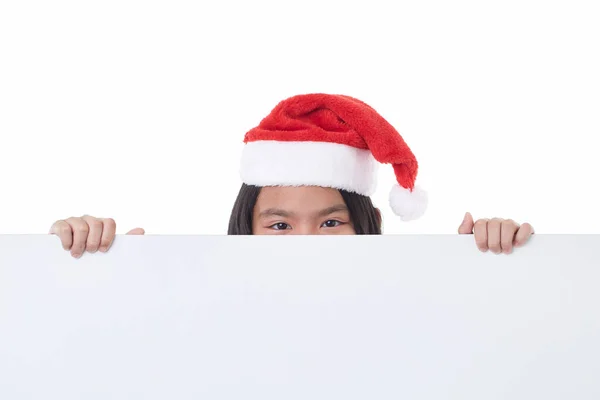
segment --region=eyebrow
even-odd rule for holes
[[[270,208],[260,212],[259,217],[278,216],[286,218],[289,218],[295,215],[294,213],[282,209],[276,208]],[[346,205],[340,204],[339,205],[335,205],[322,210],[317,213],[316,212],[316,216],[321,217],[327,216],[337,212],[347,212],[349,211]]]
[[[346,205],[342,204],[338,204],[340,205],[335,205],[327,208],[321,211],[317,214],[320,217],[328,216],[329,215],[338,212],[347,212],[349,211]]]
[[[294,213],[289,212],[282,209],[274,208],[270,208],[260,212],[259,217],[276,216],[285,217],[283,218],[288,218],[294,215]]]

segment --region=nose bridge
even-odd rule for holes
[[[319,227],[314,224],[313,221],[305,220],[296,223],[296,225],[292,231],[292,234],[299,235],[315,235],[319,234]]]

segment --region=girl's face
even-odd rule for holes
[[[253,235],[260,235],[273,234],[308,235],[355,234],[348,209],[339,191],[335,189],[312,186],[302,187],[265,187],[261,189],[253,213]]]

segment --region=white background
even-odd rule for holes
[[[244,132],[256,125],[280,100],[295,94],[313,92],[343,93],[365,100],[401,131],[420,162],[419,183],[430,192],[430,211],[418,221],[403,224],[387,207],[387,194],[393,182],[391,166],[381,168],[380,187],[374,199],[383,212],[386,233],[454,233],[465,211],[470,210],[476,218],[496,216],[531,222],[539,233],[600,233],[597,145],[600,131],[600,14],[596,1],[328,1],[104,1],[100,2],[0,0],[0,233],[46,233],[53,220],[86,213],[116,219],[121,232],[140,225],[150,233],[225,233],[230,210],[239,187],[238,166]]]

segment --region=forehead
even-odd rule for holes
[[[278,208],[299,213],[303,212],[311,212],[320,210],[337,205],[344,204],[344,201],[339,191],[335,189],[313,186],[303,186],[301,187],[266,187],[262,188],[257,200],[256,207],[256,211],[260,212],[270,208]]]

